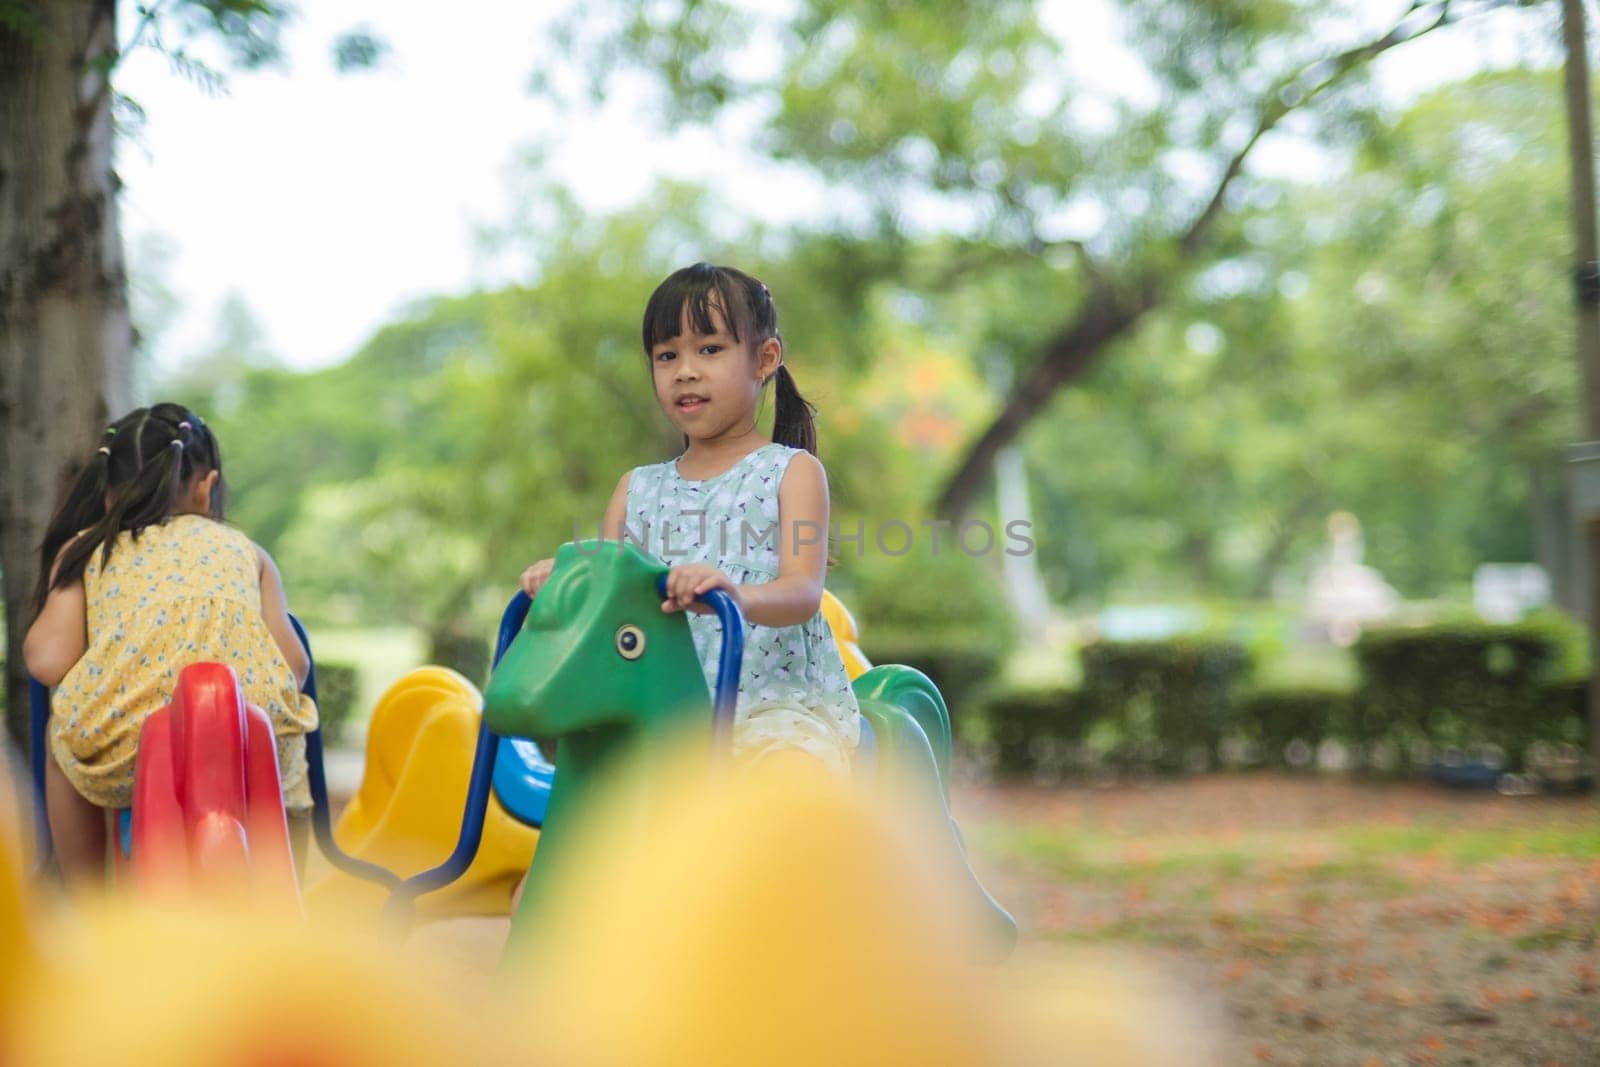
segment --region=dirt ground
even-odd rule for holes
[[[1600,1062],[1600,813],[1593,799],[1508,797],[1339,779],[1233,775],[1100,788],[996,786],[963,788],[955,805],[985,880],[1024,926],[1024,951],[1066,944],[1128,949],[1185,984],[1199,1003],[1222,1006],[1232,1062],[1323,1065],[1594,1065]]]

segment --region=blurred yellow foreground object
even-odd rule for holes
[[[973,915],[939,858],[943,853],[923,803],[902,803],[833,776],[799,753],[775,757],[745,769],[709,764],[697,753],[684,753],[667,778],[649,782],[650,795],[673,800],[648,806],[647,827],[624,825],[638,811],[627,780],[608,784],[609,795],[583,827],[581,849],[511,965],[531,986],[520,1000],[549,1062],[625,1064],[640,1067],[674,1064],[1079,1064],[1176,1067],[1214,1062],[1193,1013],[1161,983],[1140,978],[1138,968],[1036,964],[990,968],[972,963],[979,932],[966,924]]]

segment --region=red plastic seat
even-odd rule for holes
[[[298,890],[283,803],[273,730],[263,711],[245,702],[233,669],[218,663],[197,663],[182,670],[170,704],[150,715],[142,727],[135,768],[132,865],[136,882],[143,887],[173,889],[197,887],[249,890],[298,902]]]

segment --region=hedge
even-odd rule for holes
[[[1004,646],[997,641],[951,633],[919,633],[886,631],[874,628],[863,633],[861,645],[864,653],[873,664],[903,664],[917,668],[929,676],[940,690],[954,722],[974,715],[981,691],[999,674],[1004,657]]]
[[[984,702],[983,713],[988,741],[994,747],[995,773],[1007,777],[1023,776],[1043,767],[1059,769],[1067,762],[1069,749],[1083,742],[1092,721],[1088,705],[1078,691],[1064,687],[998,692]]]
[[[1099,715],[1113,717],[1121,728],[1125,753],[1149,753],[1160,768],[1176,770],[1214,762],[1218,745],[1229,729],[1234,691],[1250,672],[1250,657],[1242,646],[1232,641],[1185,637],[1160,641],[1098,642],[1082,649],[1083,695]]]
[[[488,677],[492,650],[489,641],[480,634],[450,631],[440,631],[429,634],[428,663],[452,669],[478,686],[485,685]]]
[[[1263,762],[1275,766],[1289,766],[1288,751],[1293,742],[1302,742],[1313,752],[1324,740],[1344,736],[1352,713],[1352,694],[1349,690],[1328,686],[1306,685],[1274,685],[1248,689],[1237,695],[1231,714],[1234,735],[1257,746]]]
[[[316,671],[319,721],[325,744],[332,745],[340,740],[354,712],[358,687],[358,669],[351,665],[333,662],[316,664]]]
[[[1441,623],[1425,627],[1372,629],[1364,633],[1354,649],[1362,676],[1347,734],[1351,743],[1368,747],[1385,740],[1403,752],[1492,744],[1504,749],[1511,770],[1521,769],[1526,748],[1536,740],[1568,740],[1573,726],[1572,707],[1551,675],[1562,656],[1562,635],[1546,624],[1467,623]]]

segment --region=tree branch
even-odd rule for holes
[[[1121,285],[1108,281],[1080,302],[1074,316],[1049,340],[1032,370],[1017,382],[1001,411],[966,453],[936,500],[935,514],[956,519],[964,517],[992,475],[993,463],[1000,450],[1012,442],[1062,385],[1086,371],[1112,341],[1126,333],[1160,302],[1181,266],[1191,261],[1204,246],[1224,207],[1226,196],[1255,146],[1289,114],[1313,100],[1353,71],[1395,47],[1413,41],[1455,20],[1460,4],[1452,0],[1436,0],[1432,3],[1413,2],[1394,25],[1381,35],[1305,67],[1267,91],[1257,108],[1258,119],[1249,139],[1231,155],[1205,205],[1177,239],[1177,263],[1145,267]],[[1488,0],[1485,10],[1506,5],[1507,0]]]

